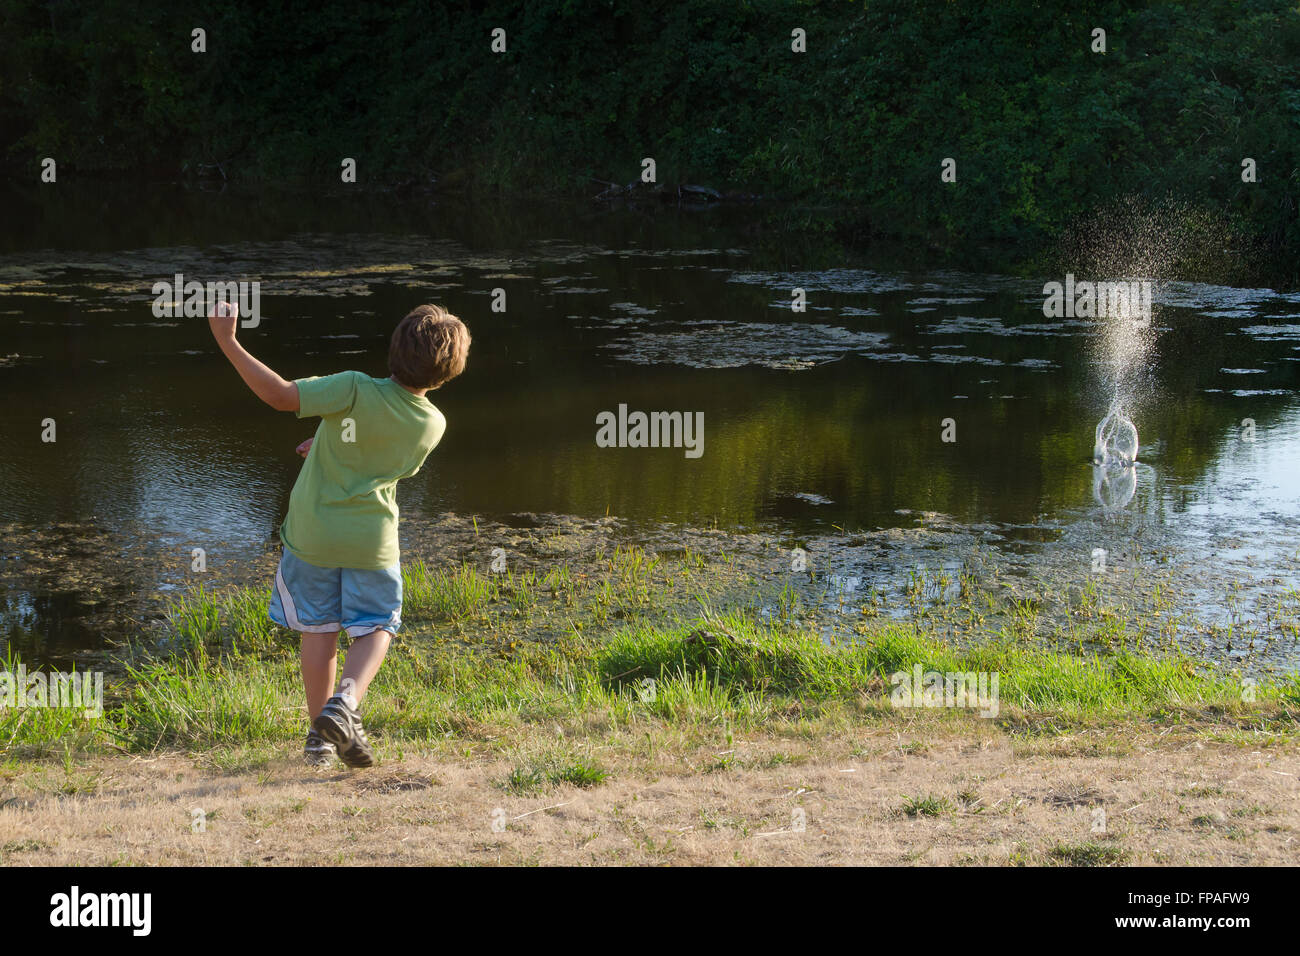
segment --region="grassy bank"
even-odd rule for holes
[[[712,610],[703,558],[689,554],[671,561],[633,549],[617,549],[598,570],[482,574],[470,566],[433,570],[415,562],[406,568],[406,624],[366,701],[367,723],[383,754],[460,746],[509,748],[534,734],[580,741],[618,731],[654,737],[717,729],[808,735],[900,720],[984,721],[1013,735],[1049,735],[1101,724],[1198,725],[1218,735],[1293,739],[1300,685],[1295,675],[1246,686],[1238,675],[1211,669],[1175,652],[1143,650],[1142,639],[1117,641],[1107,620],[1081,625],[1098,651],[1080,654],[1052,647],[1012,625],[964,647],[939,638],[933,616],[898,622],[869,617],[848,640],[830,639],[794,611],[798,598],[779,591],[767,615],[744,609]],[[122,673],[110,678],[104,716],[91,719],[71,710],[28,708],[0,709],[0,743],[9,759],[76,753],[181,751],[206,754],[272,750],[296,744],[305,727],[294,635],[268,622],[263,589],[232,589],[216,595],[199,589],[174,604],[166,637],[121,648]],[[980,719],[971,709],[899,709],[890,702],[894,673],[924,671],[999,675],[997,715]]]
[[[174,605],[166,634],[119,647],[102,717],[49,708],[0,708],[0,859],[7,865],[65,863],[210,865],[345,864],[772,864],[897,863],[1081,865],[1287,863],[1300,822],[1292,791],[1300,769],[1300,684],[1293,675],[1246,688],[1239,675],[1200,665],[1137,634],[1117,641],[1113,621],[1085,620],[1075,638],[1097,629],[1091,654],[1047,645],[1017,621],[968,645],[940,638],[957,609],[916,608],[911,620],[891,621],[874,604],[848,639],[829,642],[787,588],[766,602],[722,603],[738,564],[617,549],[604,559],[542,573],[483,574],[469,566],[406,567],[406,624],[362,707],[380,764],[364,772],[307,768],[299,755],[305,724],[294,636],[267,623],[261,589],[195,590]],[[998,674],[996,715],[968,707],[895,707],[892,675],[919,666],[925,671]],[[957,603],[981,600],[974,584]]]

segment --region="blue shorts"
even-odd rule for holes
[[[381,570],[363,570],[342,568],[321,568],[303,561],[286,549],[277,570],[269,612],[273,621],[292,630],[308,633],[333,634],[345,629],[350,637],[362,637],[378,629],[396,633],[401,624],[402,584],[400,564]]]

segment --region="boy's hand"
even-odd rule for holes
[[[249,353],[236,339],[236,326],[240,309],[234,303],[219,302],[214,304],[209,317],[210,329],[220,349],[255,395],[276,410],[300,412],[300,399],[296,383],[284,379]]]
[[[306,458],[309,451],[314,441],[314,438],[309,438],[302,443],[296,448],[296,452],[302,457]]]
[[[238,314],[238,308],[234,303],[224,302],[218,302],[214,307],[209,317],[210,328],[214,337],[218,342],[235,340],[236,335],[236,329]]]

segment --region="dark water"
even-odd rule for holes
[[[390,328],[416,303],[437,300],[465,319],[475,337],[467,374],[431,397],[448,418],[448,432],[422,473],[400,487],[403,515],[557,513],[781,531],[802,538],[830,531],[914,526],[917,511],[1031,540],[1097,519],[1089,460],[1095,422],[1107,410],[1093,321],[1044,319],[1042,281],[914,265],[899,250],[851,255],[831,244],[786,235],[771,210],[610,210],[582,205],[435,205],[421,198],[183,193],[170,187],[113,197],[59,186],[60,193],[9,196],[0,248],[0,547],[0,628],[18,648],[93,644],[76,623],[98,604],[130,594],[94,594],[97,569],[144,541],[172,563],[187,561],[190,547],[260,554],[272,542],[300,462],[292,450],[315,426],[260,405],[213,346],[204,320],[153,316],[151,284],[181,271],[187,278],[261,281],[261,326],[239,333],[247,348],[288,378],[353,368],[383,375]],[[1300,296],[1173,282],[1156,293],[1158,341],[1132,414],[1142,437],[1144,470],[1130,511],[1164,533],[1163,545],[1186,564],[1239,560],[1264,588],[1294,589],[1300,540]],[[596,447],[596,415],[623,404],[632,410],[704,412],[704,452]],[[124,589],[148,592],[158,584],[145,560]],[[807,312],[791,313],[793,287],[807,290]],[[492,289],[505,289],[507,312],[491,312]],[[56,419],[57,442],[41,442],[43,419]],[[1240,441],[1243,418],[1255,421],[1256,442]],[[947,418],[955,420],[956,442],[939,440]]]

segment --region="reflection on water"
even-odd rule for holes
[[[1137,458],[1139,446],[1137,429],[1117,399],[1096,427],[1093,456],[1093,499],[1107,512],[1124,508],[1132,499],[1137,489]]]
[[[405,515],[555,513],[771,531],[801,537],[914,526],[914,513],[938,514],[969,527],[1015,528],[1087,528],[1091,509],[1134,508],[1161,548],[1202,565],[1228,538],[1241,544],[1218,567],[1259,580],[1300,551],[1300,398],[1300,296],[1181,283],[1165,284],[1157,294],[1160,346],[1141,413],[1147,469],[1089,467],[1086,426],[1109,408],[1088,356],[1098,331],[1087,319],[1044,320],[1041,281],[947,270],[910,271],[772,240],[758,213],[599,213],[562,207],[420,211],[368,201],[252,203],[244,198],[179,196],[169,214],[156,204],[112,208],[111,227],[83,229],[84,212],[65,197],[43,214],[24,206],[0,254],[0,425],[9,453],[0,457],[0,522],[14,532],[0,543],[0,620],[18,643],[61,641],[68,615],[39,603],[85,588],[12,543],[61,522],[97,529],[105,543],[81,560],[91,566],[146,538],[157,551],[120,585],[143,593],[172,582],[193,547],[204,546],[220,560],[251,561],[268,551],[300,462],[292,451],[312,426],[259,405],[211,344],[204,321],[152,316],[152,282],[172,276],[262,281],[262,324],[240,335],[254,353],[291,378],[355,368],[382,375],[391,326],[415,303],[436,299],[467,320],[476,339],[467,375],[433,398],[449,419],[448,435],[420,475],[400,486]],[[690,460],[674,449],[597,448],[596,415],[624,404],[633,409],[704,412],[706,454]],[[1120,429],[1109,439],[1116,454],[1134,460],[1137,434]],[[45,418],[57,420],[57,443],[39,440]],[[807,312],[790,311],[794,288],[806,290]],[[940,440],[946,418],[956,421],[956,442]],[[490,309],[497,288],[507,295],[504,314]],[[1253,555],[1253,570],[1234,563],[1237,551]],[[1252,442],[1241,440],[1243,419],[1253,422]],[[1300,582],[1285,575],[1272,587],[1295,588]]]
[[[1114,511],[1124,508],[1132,499],[1137,489],[1137,468],[1135,464],[1095,463],[1093,467],[1093,498],[1105,511]]]

